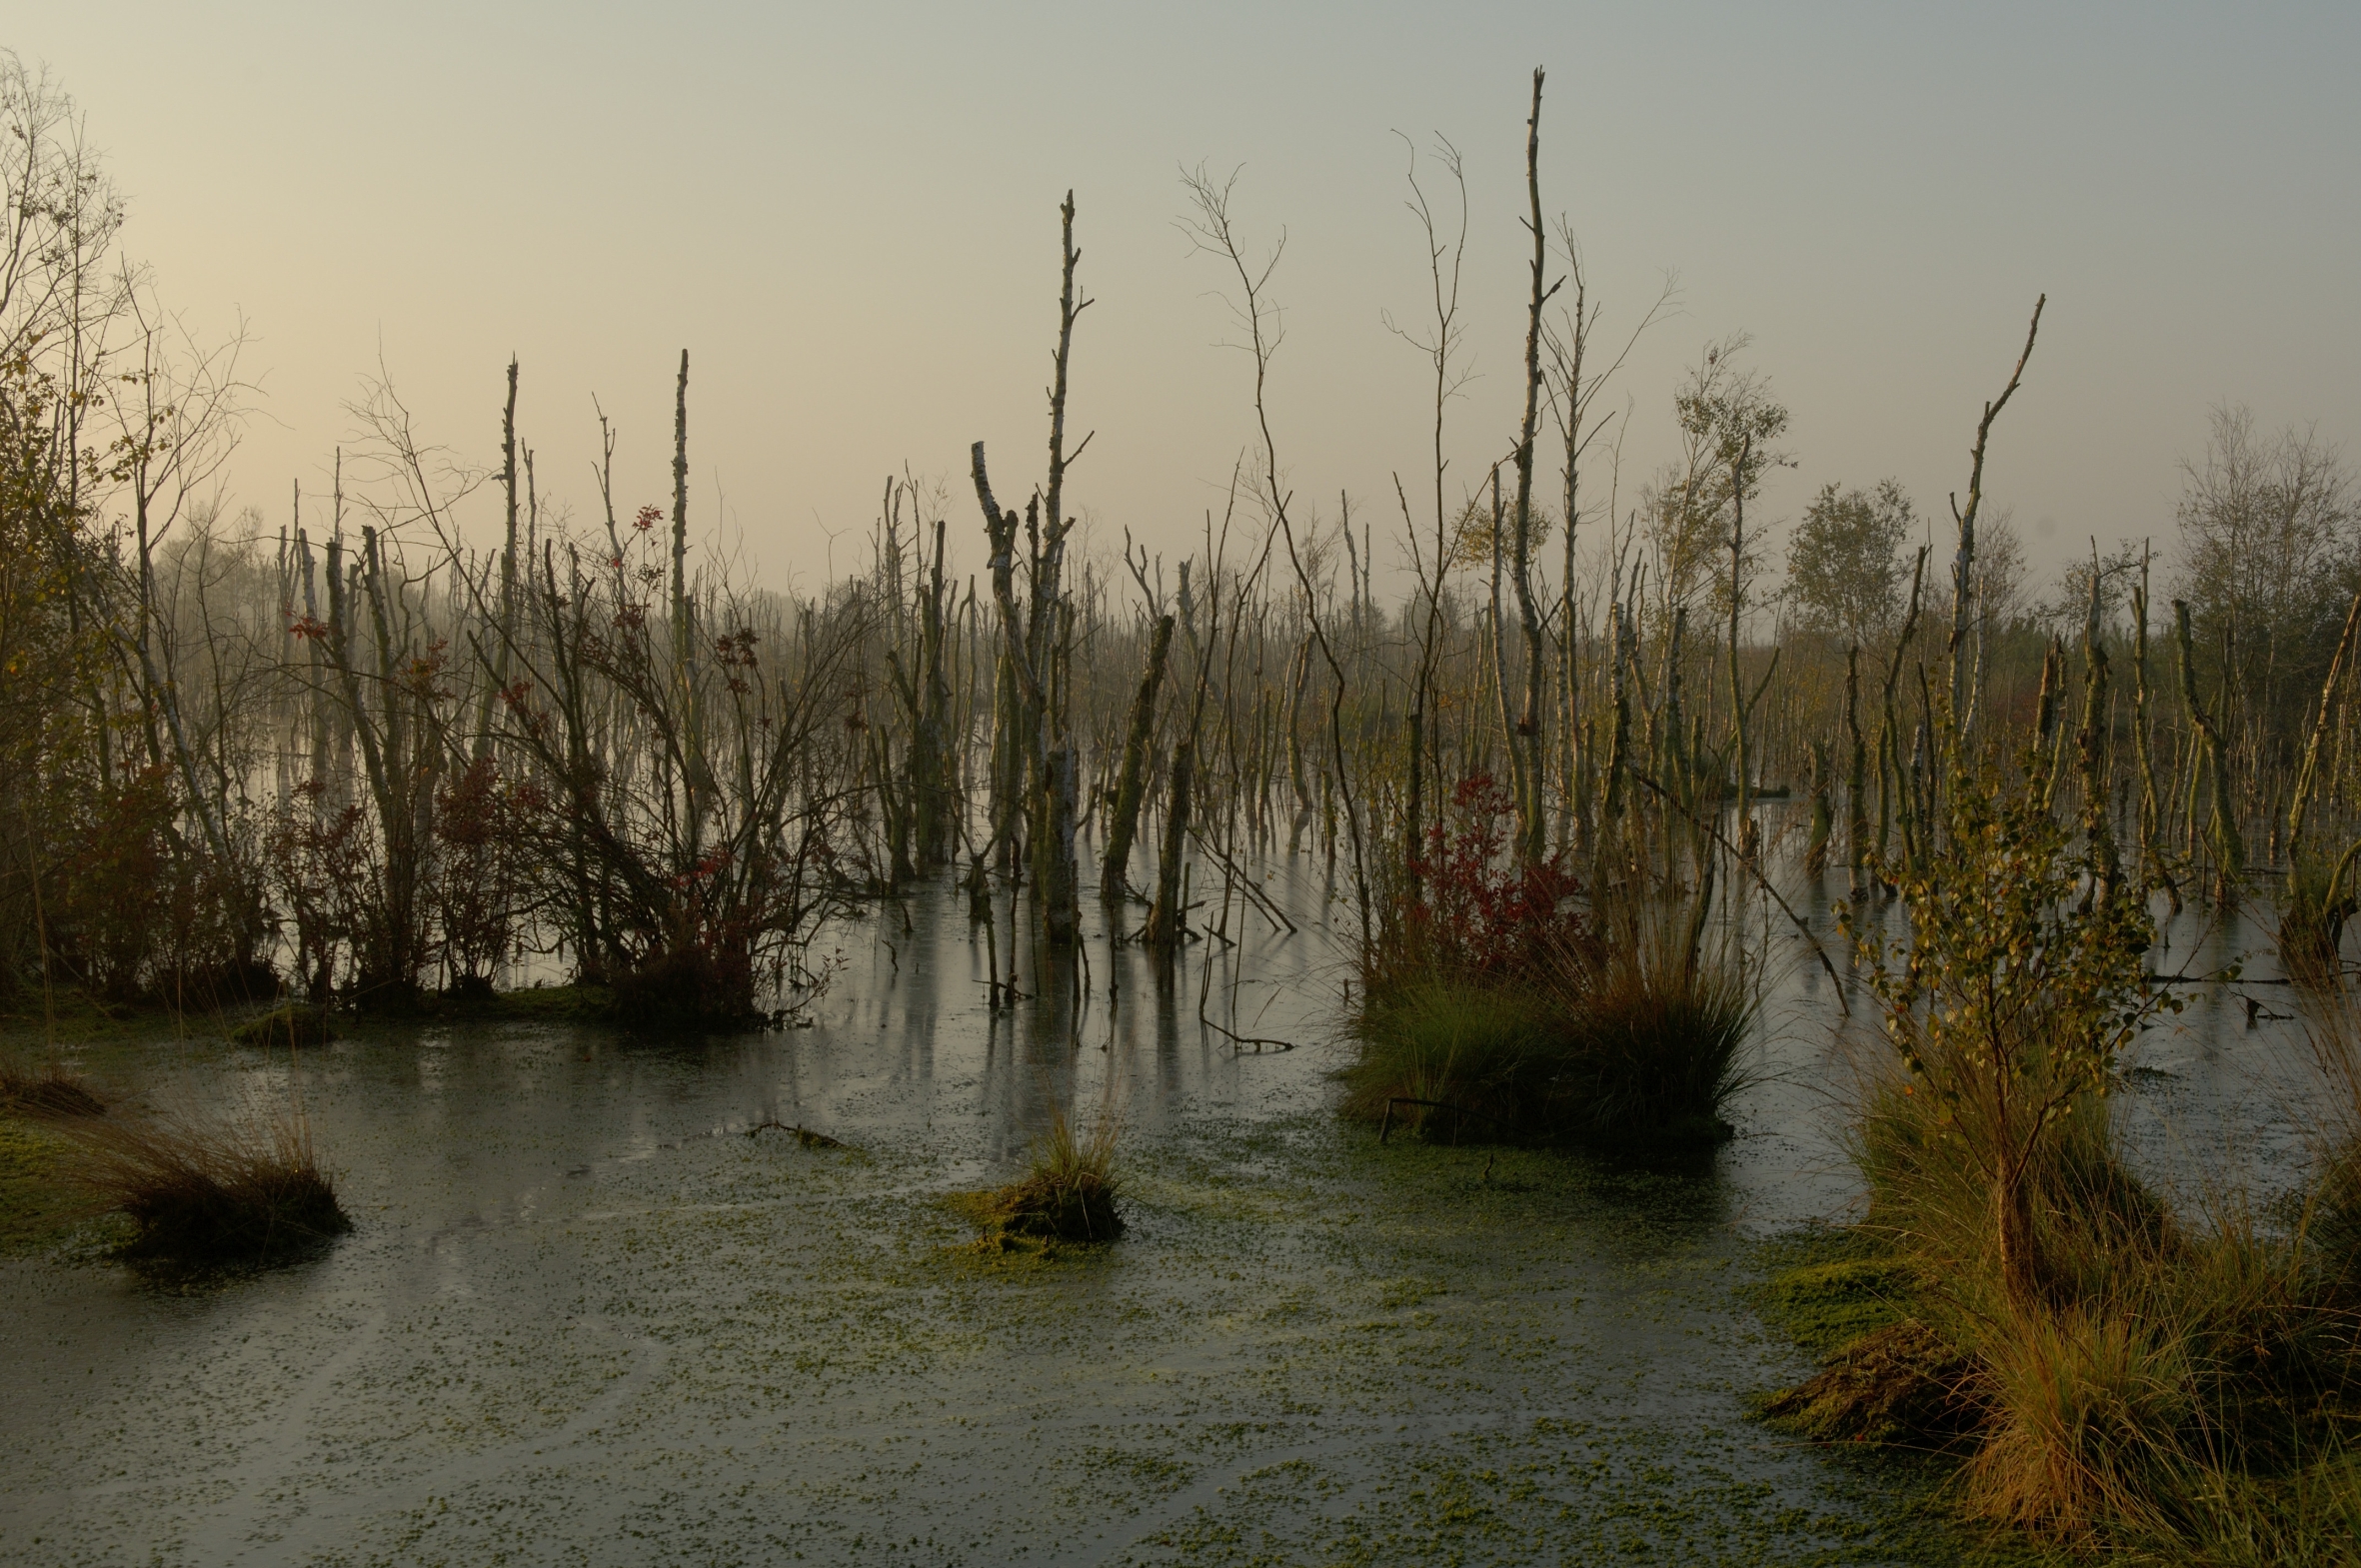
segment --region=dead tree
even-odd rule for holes
[[[1510,567],[1524,657],[1522,709],[1505,738],[1519,818],[1520,853],[1529,860],[1539,860],[1545,848],[1546,814],[1544,810],[1542,709],[1545,664],[1542,632],[1532,587],[1531,563],[1534,450],[1543,380],[1541,358],[1544,308],[1558,286],[1545,281],[1546,247],[1538,185],[1538,126],[1544,71],[1534,69],[1526,153],[1528,224],[1532,243],[1527,333],[1524,357],[1524,406],[1513,460],[1516,478]],[[1505,703],[1507,673],[1504,663],[1496,673]]]
[[[1080,257],[1073,240],[1075,206],[1071,190],[1062,206],[1062,281],[1060,326],[1050,398],[1049,465],[1045,489],[1028,502],[1025,518],[1028,601],[1020,607],[1016,587],[1018,513],[1000,507],[989,481],[983,442],[972,446],[972,478],[988,525],[993,593],[1002,617],[1004,653],[1019,712],[1016,740],[1025,764],[1024,805],[1030,834],[1033,880],[1044,918],[1043,934],[1054,948],[1071,945],[1079,930],[1079,890],[1074,851],[1079,776],[1076,741],[1067,727],[1062,635],[1068,615],[1063,576],[1066,543],[1074,522],[1063,511],[1063,487],[1068,470],[1088,444],[1088,438],[1070,455],[1066,449],[1066,421],[1071,348],[1076,321],[1091,301],[1078,298],[1074,274]]]
[[[1955,495],[1950,499],[1957,527],[1957,547],[1953,571],[1954,583],[1953,623],[1949,648],[1951,667],[1951,714],[1962,743],[1972,728],[1974,708],[1968,683],[1967,644],[1970,625],[1976,525],[1982,498],[1982,483],[1989,433],[1994,421],[2018,388],[2037,335],[2039,321],[2046,302],[2045,293],[2037,299],[2022,353],[1999,398],[1985,405],[1971,453],[1971,468],[1966,505],[1961,507]]]
[[[1167,668],[1176,617],[1167,613],[1157,623],[1142,680],[1131,711],[1102,871],[1101,890],[1103,899],[1111,903],[1121,899],[1129,887],[1129,864],[1146,790],[1149,755],[1154,737],[1156,706]]]

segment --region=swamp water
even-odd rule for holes
[[[369,1027],[300,1059],[303,1099],[357,1229],[312,1260],[199,1290],[166,1291],[106,1262],[0,1262],[0,1560],[34,1563],[1945,1563],[1967,1547],[1908,1503],[1924,1486],[1908,1467],[1833,1458],[1745,1419],[1745,1395],[1798,1378],[1808,1362],[1743,1305],[1763,1235],[1845,1212],[1856,1190],[1841,1155],[1842,1047],[1831,1037],[1827,983],[1791,934],[1735,1141],[1680,1168],[1632,1169],[1564,1153],[1387,1143],[1331,1114],[1345,904],[1326,902],[1306,856],[1269,884],[1299,933],[1252,918],[1234,994],[1227,956],[1192,945],[1162,993],[1147,955],[1090,940],[1091,994],[1079,1020],[1045,1003],[994,1020],[962,895],[936,888],[832,934],[847,966],[805,1030],[679,1044],[553,1021]],[[2218,994],[2151,1036],[2125,1109],[2142,1155],[2198,1183],[2228,1167],[2290,1175],[2303,1154],[2293,1041]],[[1124,1240],[1052,1257],[980,1254],[942,1196],[1008,1180],[1058,1103],[1086,1123],[1113,1083],[1130,1180]],[[87,1069],[191,1095],[286,1094],[288,1058],[192,1037],[85,1051]],[[1240,1053],[1195,1021],[1206,962],[1214,1017],[1301,1048]],[[853,1147],[808,1147],[766,1120],[810,1126]],[[2230,927],[2211,946],[2262,946],[2260,933]]]

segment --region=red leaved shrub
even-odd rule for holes
[[[1485,773],[1461,781],[1452,791],[1443,820],[1428,827],[1423,853],[1413,862],[1414,879],[1403,895],[1371,978],[1380,984],[1386,976],[1443,976],[1482,983],[1541,981],[1562,977],[1589,955],[1594,943],[1578,902],[1583,888],[1566,864],[1563,851],[1544,860],[1525,861],[1507,851],[1516,817],[1508,790]]]

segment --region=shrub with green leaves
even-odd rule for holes
[[[1992,1195],[1992,1238],[2004,1291],[2019,1300],[2041,1288],[2044,1272],[2033,1206],[2041,1165],[2059,1145],[2058,1128],[2071,1116],[2097,1117],[2119,1055],[2156,1011],[2181,1005],[2143,980],[2143,959],[2154,938],[2154,920],[2139,889],[2112,874],[2093,832],[2082,845],[2052,814],[2037,772],[2012,790],[1991,769],[1962,764],[1948,771],[1942,837],[1916,866],[1881,867],[1899,889],[1907,931],[1887,941],[1863,930],[1849,906],[1840,913],[1882,1006],[1884,1031],[1910,1072],[1904,1096],[1925,1096],[1918,1118],[1928,1136],[1949,1142]]]

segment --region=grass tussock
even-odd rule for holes
[[[1560,940],[1540,949],[1536,960],[1502,976],[1447,963],[1409,964],[1366,985],[1350,1027],[1358,1055],[1342,1072],[1345,1115],[1453,1140],[1717,1140],[1728,1135],[1721,1107],[1744,1083],[1743,1055],[1757,1012],[1757,989],[1735,950],[1689,940],[1689,922],[1671,906],[1636,918],[1618,940]]]
[[[1017,1181],[995,1190],[957,1195],[953,1203],[979,1227],[979,1244],[989,1250],[1046,1250],[1061,1244],[1092,1244],[1114,1241],[1126,1227],[1118,1205],[1124,1178],[1116,1155],[1121,1123],[1112,1112],[1104,1109],[1086,1133],[1078,1134],[1063,1107],[1053,1109],[1050,1127],[1034,1146],[1027,1171]]]
[[[2334,1526],[2361,1516],[2361,1488],[2346,1446],[2361,1428],[2361,1287],[2346,1214],[2361,1171],[2360,1052],[2329,1042],[2322,1059],[2348,1113],[2328,1131],[2315,1189],[2289,1224],[2265,1219],[2231,1192],[2184,1210],[2145,1184],[2127,1162],[2107,1104],[2124,1049],[2164,1003],[2139,972],[2153,929],[2144,898],[2112,876],[2097,832],[2077,846],[2033,788],[2012,799],[1987,778],[1955,772],[1945,845],[1900,881],[1910,933],[1888,951],[1862,944],[1898,1070],[1868,1074],[1854,1148],[1871,1200],[1857,1246],[1895,1261],[1881,1304],[1888,1320],[1832,1347],[1816,1377],[1769,1400],[1765,1412],[1816,1438],[1944,1448],[1962,1457],[1951,1494],[1964,1514],[2071,1549],[2138,1561],[2250,1563],[2354,1562],[2361,1538]],[[1799,1268],[1769,1287],[1807,1293]]]
[[[2361,1426],[2361,1299],[2347,1263],[2328,1245],[2317,1197],[2289,1224],[2272,1223],[2227,1196],[2183,1217],[2128,1169],[2100,1099],[2078,1100],[2030,1176],[2023,1243],[2036,1260],[2033,1289],[2012,1289],[1998,1259],[2004,1205],[1935,1097],[1888,1082],[1873,1096],[1858,1149],[1873,1197],[1863,1235],[1910,1266],[1886,1304],[1901,1320],[1836,1346],[1815,1378],[1770,1400],[1764,1412],[1819,1440],[1881,1442],[1964,1454],[1954,1497],[1968,1515],[2066,1545],[2192,1561],[2346,1561],[2233,1552],[2221,1543],[2313,1537],[2289,1512],[2361,1506],[2343,1451]]]
[[[2316,1134],[2317,1156],[2303,1220],[2314,1271],[2341,1297],[2361,1303],[2361,1004],[2340,991],[2319,998],[2308,1009],[2307,1028],[2326,1095],[2327,1111]]]
[[[84,1077],[53,1060],[37,1063],[0,1055],[0,1107],[23,1114],[71,1117],[91,1117],[105,1115],[106,1105]]]
[[[1725,1138],[1730,1130],[1720,1116],[1724,1102],[1746,1082],[1741,1057],[1755,1021],[1759,994],[1735,947],[1696,941],[1685,918],[1673,918],[1632,921],[1633,929],[1594,960],[1566,1017],[1564,1061],[1557,1082],[1565,1123],[1593,1135],[1610,1135],[1618,1127]]]
[[[2289,976],[2313,993],[2332,992],[2343,979],[2340,951],[2344,926],[2361,908],[2361,891],[2355,888],[2354,874],[2361,859],[2361,845],[2356,845],[2330,866],[2313,854],[2298,852],[2292,855],[2289,874],[2278,899],[2276,936],[2279,953]]]
[[[299,1110],[275,1115],[252,1113],[233,1119],[168,1114],[112,1118],[74,1128],[70,1173],[94,1198],[130,1219],[135,1232],[121,1251],[130,1260],[191,1267],[262,1264],[291,1257],[352,1229]]]

